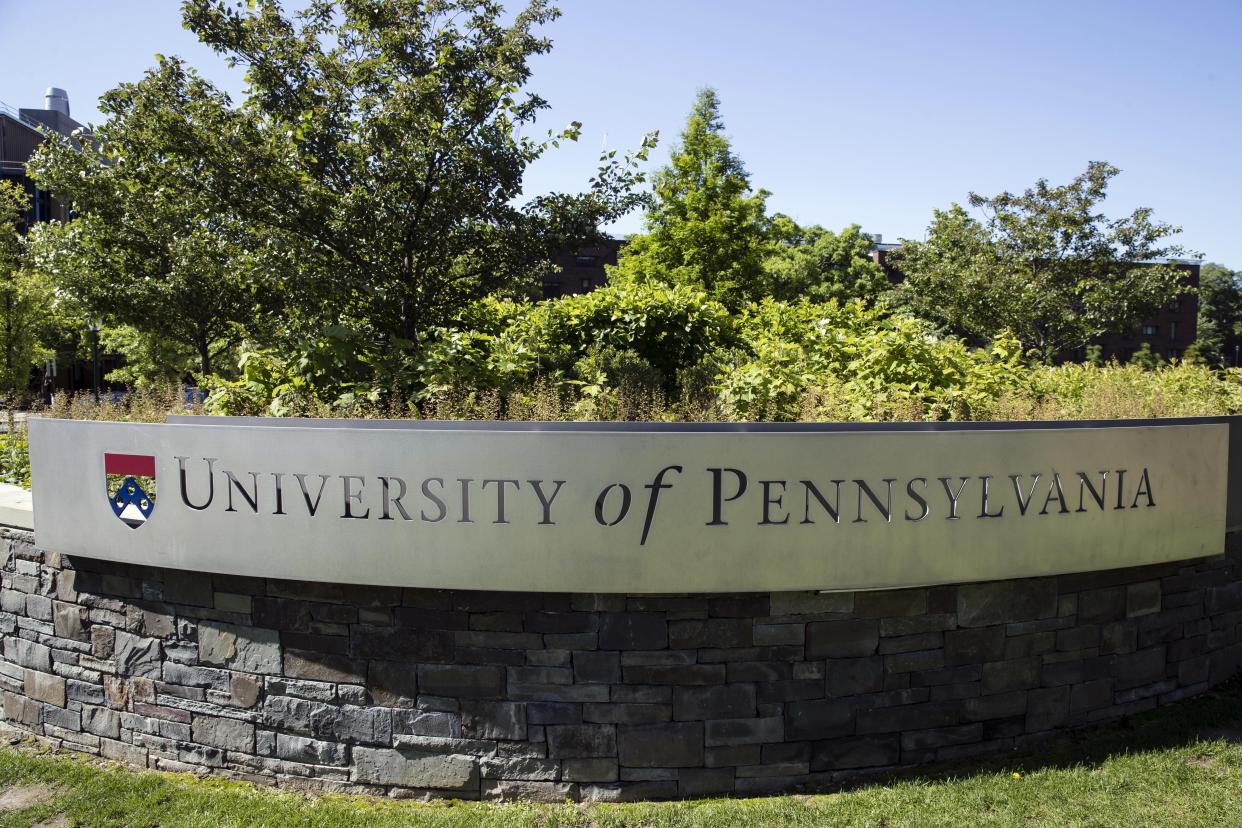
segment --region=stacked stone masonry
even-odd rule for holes
[[[170,770],[197,770],[316,790],[489,799],[608,800],[781,792],[830,788],[865,774],[1024,748],[1058,730],[1115,720],[1199,693],[1234,674],[1242,660],[1242,536],[1231,536],[1228,555],[1175,564],[1036,579],[876,592],[659,596],[458,592],[267,580],[122,565],[39,552],[28,533],[6,530],[0,536],[7,549],[0,599],[0,688],[7,723],[68,748],[140,766]]]

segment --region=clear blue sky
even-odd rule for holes
[[[528,176],[528,193],[584,187],[605,137],[610,148],[634,147],[645,130],[660,129],[663,142],[652,161],[663,162],[699,86],[718,88],[728,131],[755,184],[772,191],[771,208],[833,229],[855,222],[889,240],[922,236],[933,208],[964,200],[970,189],[986,194],[1023,188],[1042,176],[1060,183],[1099,158],[1122,167],[1105,209],[1112,216],[1146,204],[1160,219],[1184,226],[1183,244],[1211,259],[1242,269],[1242,0],[1091,2],[819,2],[815,0],[562,0],[563,17],[548,29],[556,48],[536,63],[532,87],[553,103],[547,127],[581,119],[585,126],[581,144],[540,163]],[[94,99],[119,81],[137,79],[156,53],[180,54],[231,91],[240,90],[242,81],[181,28],[176,0],[0,0],[0,100],[14,106],[41,106],[44,86],[65,87],[78,120],[98,120]],[[639,229],[639,215],[620,223],[619,233]]]

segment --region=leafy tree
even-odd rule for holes
[[[595,236],[598,226],[639,205],[637,165],[655,140],[651,135],[634,156],[605,158],[584,195],[545,194],[521,203],[524,169],[562,141],[578,138],[578,123],[540,140],[526,134],[547,102],[526,90],[530,58],[547,52],[551,43],[534,31],[559,14],[542,0],[533,0],[506,23],[493,0],[313,0],[289,14],[274,0],[227,4],[213,0],[184,0],[185,25],[233,66],[245,67],[246,95],[238,104],[175,58],[165,58],[140,81],[112,92],[114,131],[143,129],[138,146],[116,154],[122,168],[133,150],[196,186],[203,211],[191,219],[166,203],[158,220],[185,227],[181,242],[211,276],[257,285],[256,272],[273,269],[287,303],[282,314],[289,338],[280,349],[313,348],[326,326],[350,328],[355,358],[343,364],[357,382],[383,388],[410,381],[409,371],[430,329],[449,320],[469,300],[498,289],[521,293],[550,252]],[[136,251],[123,266],[133,273],[149,273]],[[165,265],[161,278],[181,270]]]
[[[991,198],[970,193],[969,204],[983,213],[982,221],[971,216],[959,204],[935,213],[925,241],[904,241],[893,262],[906,276],[901,293],[911,308],[921,315],[977,342],[990,340],[1005,330],[1012,331],[1025,348],[1047,362],[1066,350],[1083,347],[1102,334],[1128,330],[1188,290],[1178,268],[1158,261],[1185,254],[1183,249],[1166,241],[1181,229],[1152,220],[1150,208],[1140,208],[1124,218],[1110,220],[1096,210],[1118,169],[1104,162],[1093,162],[1068,185],[1052,186],[1044,178],[1020,195],[1005,192]]]
[[[1242,352],[1242,274],[1214,263],[1207,263],[1200,269],[1199,299],[1196,342],[1194,347],[1200,359],[1212,365],[1221,366],[1226,365],[1235,366],[1238,353]]]
[[[891,287],[881,267],[871,257],[872,242],[855,223],[837,234],[818,225],[801,227],[788,216],[776,214],[772,219],[769,235],[773,243],[764,261],[768,295],[778,299],[792,301],[801,298],[823,301],[834,299],[843,302],[855,299],[873,301]]]
[[[23,243],[19,230],[28,206],[28,199],[24,191],[12,182],[0,181],[0,390],[9,392],[26,390],[30,382],[32,366],[48,354],[43,342],[52,329],[54,298],[50,286],[45,279],[23,267]]]
[[[205,376],[218,368],[219,358],[239,343],[245,329],[254,329],[273,306],[275,277],[291,262],[271,236],[256,237],[255,230],[203,185],[204,168],[170,157],[165,134],[192,111],[210,111],[210,86],[190,73],[178,73],[182,85],[174,96],[153,94],[154,75],[136,86],[125,86],[104,95],[99,104],[108,121],[92,134],[63,140],[50,135],[31,160],[28,169],[39,184],[72,204],[76,217],[68,222],[36,225],[29,236],[33,263],[80,303],[86,312],[112,326],[129,327],[149,340],[169,343],[165,347],[141,349],[158,358],[148,373],[179,378],[195,367]]]
[[[748,173],[740,159],[733,153],[721,119],[719,97],[713,89],[701,90],[668,165],[654,175],[653,199],[645,215],[644,231],[625,247],[609,278],[622,282],[649,281],[704,289],[733,309],[763,293],[765,255],[768,239],[767,190],[752,190]]]

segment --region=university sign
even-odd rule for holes
[[[459,589],[661,593],[898,587],[1088,571],[1207,556],[1221,552],[1226,522],[1228,427],[1224,423],[1160,421],[1114,426],[897,428],[627,426],[317,422],[176,418],[163,425],[32,419],[30,433],[37,545],[52,551],[175,568],[276,578]]]

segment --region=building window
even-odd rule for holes
[[[560,295],[560,284],[557,282],[549,281],[545,281],[542,286],[543,290],[543,295],[544,299],[556,297]]]
[[[1179,298],[1174,300],[1168,309],[1173,312],[1177,312],[1181,310],[1182,306],[1182,300]]]
[[[1170,341],[1176,341],[1178,337],[1178,321],[1170,321],[1169,326],[1169,335]]]
[[[579,255],[575,257],[575,263],[579,266],[592,266],[597,263],[598,257],[590,255]]]
[[[1152,337],[1158,335],[1159,330],[1157,325],[1143,325],[1140,332],[1142,336]]]
[[[582,278],[580,284],[582,289],[586,290],[590,290],[592,286],[592,280],[589,278]]]

